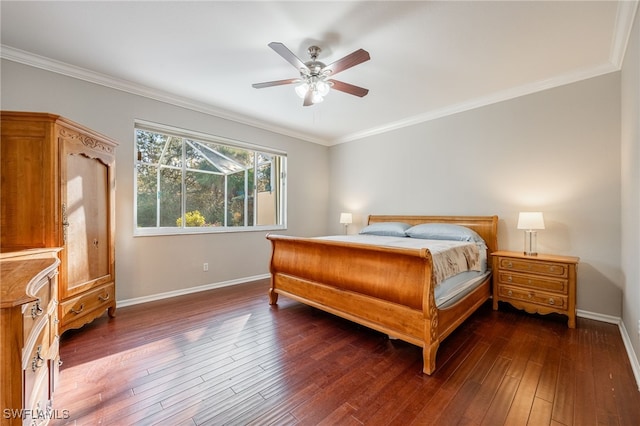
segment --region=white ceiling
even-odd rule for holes
[[[322,144],[332,145],[620,69],[638,1],[373,1],[298,1],[94,2],[17,2],[1,1],[1,37],[3,58],[40,67]],[[266,45],[273,40],[283,43],[304,61],[308,60],[306,49],[314,43],[324,49],[318,59],[328,64],[362,47],[370,53],[371,60],[338,74],[337,79],[371,90],[364,99],[333,90],[323,103],[304,108],[291,85],[254,90],[252,83],[298,77],[298,71]]]

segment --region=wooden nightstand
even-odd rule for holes
[[[527,312],[543,314],[556,313],[568,315],[568,328],[575,328],[576,322],[576,272],[579,261],[577,257],[540,254],[533,256],[528,256],[520,252],[498,251],[492,254],[493,276],[493,309],[497,310],[499,301],[509,302],[512,306]]]

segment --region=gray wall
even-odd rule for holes
[[[522,97],[360,140],[335,146],[330,149],[330,229],[339,231],[338,216],[341,211],[352,211],[358,224],[351,231],[356,232],[370,214],[436,214],[484,215],[495,214],[499,216],[499,245],[501,249],[519,251],[523,249],[523,232],[516,229],[518,212],[532,210],[544,212],[546,229],[538,232],[538,252],[580,256],[577,298],[578,309],[595,313],[621,317],[623,279],[620,263],[621,202],[620,151],[620,72],[607,75]]]
[[[624,296],[622,310],[623,323],[628,333],[637,358],[640,361],[640,251],[640,89],[640,8],[636,12],[635,22],[627,49],[623,65],[621,86],[622,100],[622,132],[621,137],[622,157],[622,238],[622,264]]]
[[[9,61],[3,59],[1,80],[2,86],[1,104],[3,110],[38,111],[59,114],[104,134],[120,142],[117,152],[116,167],[116,254],[117,300],[121,301],[169,292],[179,292],[192,287],[229,282],[267,274],[270,248],[264,232],[254,232],[175,236],[133,237],[134,119],[141,119],[280,149],[288,153],[288,229],[285,233],[300,235],[318,235],[326,233],[328,194],[328,148],[142,97]],[[209,262],[209,272],[202,272],[203,262]]]

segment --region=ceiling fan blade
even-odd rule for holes
[[[366,96],[370,90],[364,88],[347,83],[332,79],[329,80],[329,82],[332,83],[332,89],[333,89],[357,96],[362,97]]]
[[[309,89],[306,93],[303,103],[303,106],[309,106],[313,105],[312,99],[313,97],[313,93],[311,89]]]
[[[293,84],[302,81],[300,78],[291,78],[293,79],[288,79],[273,81],[258,83],[252,84],[252,87],[259,89],[259,88],[263,88],[282,85]]]
[[[272,42],[267,45],[270,47],[277,53],[286,60],[294,66],[297,70],[309,68],[305,64],[282,43],[278,42]]]
[[[326,70],[331,70],[331,75],[334,75],[340,72],[350,68],[361,63],[368,61],[370,57],[369,53],[362,49],[360,49],[330,64],[323,69]]]

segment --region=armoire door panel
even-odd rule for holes
[[[109,210],[108,197],[108,168],[99,161],[80,154],[67,154],[66,159],[66,193],[67,237],[66,245],[68,266],[67,271],[67,295],[71,295],[84,290],[87,285],[91,285],[102,278],[109,280],[109,251],[108,214]]]

